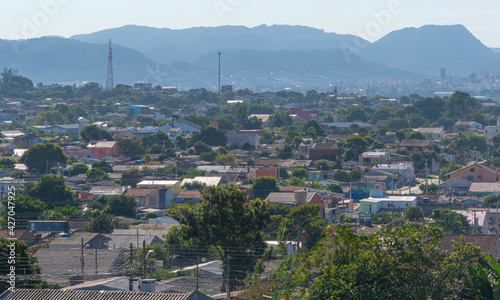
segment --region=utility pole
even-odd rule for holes
[[[143,271],[142,278],[145,278],[146,272],[146,261],[145,244],[145,240],[143,241],[142,252],[142,266]]]
[[[130,243],[129,256],[129,265],[130,269],[129,284],[129,291],[133,291],[133,280],[132,282],[133,276],[133,243]]]
[[[227,280],[226,289],[227,295],[226,293],[227,300],[231,300],[231,296],[230,281],[230,269],[229,254],[227,257]]]
[[[428,164],[426,160],[425,165],[426,178],[425,187],[425,194],[428,195]]]
[[[81,261],[81,273],[83,277],[84,271],[84,240],[82,236],[81,241],[81,259],[80,257]]]
[[[97,276],[98,272],[98,251],[99,250],[95,249],[95,273]]]
[[[298,217],[297,219],[297,226],[296,231],[297,229],[296,245],[296,254],[298,254],[300,249],[299,247],[300,243],[300,222]]]
[[[197,255],[196,262],[196,291],[199,291],[199,258]]]
[[[218,66],[218,92],[220,96],[221,92],[221,52],[218,52],[218,56],[219,58],[218,63],[219,61]]]

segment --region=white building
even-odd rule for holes
[[[500,119],[497,119],[497,125],[495,126],[485,126],[485,136],[487,140],[488,143],[491,143],[491,140],[494,135],[500,132]]]
[[[362,219],[366,221],[373,215],[383,211],[392,212],[400,212],[410,206],[417,206],[417,196],[384,196],[384,190],[372,189],[369,198],[360,200],[359,217],[360,221]]]

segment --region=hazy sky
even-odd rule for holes
[[[354,0],[347,1],[317,0],[274,0],[191,0],[181,1],[159,0],[37,0],[22,0],[20,1],[3,1],[0,14],[2,22],[0,29],[0,38],[9,39],[30,38],[48,35],[57,35],[67,37],[76,34],[87,33],[130,24],[179,29],[200,26],[243,25],[251,27],[263,24],[275,24],[304,25],[322,29],[328,32],[356,34],[371,41],[375,41],[391,31],[407,27],[417,27],[427,24],[462,24],[487,46],[500,48],[500,0],[481,0],[477,1],[453,0]]]

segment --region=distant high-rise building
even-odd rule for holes
[[[441,68],[440,73],[441,77],[440,75],[441,80],[446,80],[447,76],[446,78],[446,68]]]
[[[112,63],[113,55],[111,43],[111,39],[109,39],[109,49],[108,64],[107,77],[106,90],[112,90],[114,87],[114,83],[113,68]]]

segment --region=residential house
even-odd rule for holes
[[[0,155],[5,156],[12,156],[14,153],[14,149],[17,149],[17,147],[15,144],[11,143],[0,143]]]
[[[377,135],[375,139],[377,141],[386,144],[395,144],[398,140],[396,134],[393,132],[387,132],[386,135]]]
[[[25,230],[17,229],[12,231],[8,229],[1,229],[0,232],[0,237],[8,239],[15,239],[19,241],[25,242],[28,246],[31,246],[39,242],[41,242],[41,234],[36,233],[36,231],[32,232]]]
[[[182,203],[180,204],[187,203],[191,203],[195,204],[200,199],[202,195],[201,195],[200,191],[196,190],[183,190],[177,196],[174,201],[176,202],[174,203]]]
[[[200,132],[202,128],[203,127],[189,121],[183,119],[178,116],[174,115],[173,118],[172,124],[174,128],[181,128],[183,134],[191,135],[195,133],[196,132]]]
[[[400,180],[398,181],[406,181],[411,180],[416,177],[415,176],[414,168],[412,163],[398,163],[394,164],[377,164],[372,167],[372,172],[378,171],[382,171],[394,174],[398,176]]]
[[[300,190],[293,193],[289,193],[273,192],[268,195],[266,199],[271,205],[276,205],[280,204],[290,206],[297,206],[303,204],[317,204],[322,205],[321,196],[314,192],[308,192],[305,190]]]
[[[126,190],[124,195],[128,197],[133,197],[135,200],[138,206],[159,209],[164,209],[169,208],[174,198],[172,192],[169,188],[164,189],[158,188],[130,188]]]
[[[492,183],[488,182],[472,182],[470,186],[468,195],[471,196],[477,196],[482,197],[490,195],[499,195],[500,193],[500,182],[496,182]]]
[[[36,132],[24,132],[17,130],[10,130],[8,131],[2,131],[3,138],[1,139],[8,141],[8,142],[13,144],[18,145],[22,148],[28,148],[34,145],[35,145]]]
[[[486,126],[484,127],[485,131],[485,136],[488,143],[491,143],[491,140],[493,136],[499,132],[500,132],[500,117],[498,120],[497,118],[497,122],[496,126]]]
[[[87,149],[96,149],[97,151],[97,159],[101,159],[101,158],[117,156],[119,155],[116,149],[117,149],[117,142],[115,141],[107,141],[103,140],[105,141],[92,141],[87,145]]]
[[[94,148],[86,149],[82,149],[78,147],[74,146],[67,146],[63,148],[63,153],[69,157],[73,157],[77,159],[80,159],[85,157],[88,158],[92,158],[96,159],[98,154],[98,150]]]
[[[222,184],[223,183],[222,178],[222,176],[196,176],[193,178],[187,178],[183,179],[181,183],[181,187],[182,187],[186,184],[191,184],[195,182],[197,182],[203,185],[210,186],[218,186]]]
[[[114,250],[117,249],[129,248],[131,244],[136,244],[138,239],[140,245],[142,245],[144,241],[147,246],[157,244],[163,245],[164,241],[158,236],[154,234],[141,234],[137,235],[123,234],[118,234],[112,233],[114,234],[104,234],[104,235],[108,241],[106,243],[106,247]]]
[[[405,149],[409,152],[412,153],[416,149],[420,150],[422,152],[428,150],[431,145],[431,141],[429,140],[416,140],[418,139],[410,140],[406,140],[406,139],[401,141],[400,146],[401,148]]]
[[[383,151],[369,151],[371,152],[366,152],[362,153],[359,157],[359,166],[370,167],[374,162],[385,163],[387,160],[387,152]]]
[[[263,125],[267,124],[269,119],[272,115],[270,114],[252,114],[248,117],[250,118],[255,117],[261,120]]]
[[[53,240],[49,245],[49,249],[56,249],[60,250],[71,249],[81,249],[82,241],[83,239],[83,244],[86,249],[106,249],[109,247],[104,244],[107,244],[110,239],[103,235],[98,233],[82,232],[77,232],[68,237],[58,237]]]
[[[181,181],[179,180],[143,180],[137,184],[137,188],[153,188],[170,189],[172,193],[172,199],[176,198],[179,193],[181,192]]]
[[[426,139],[432,138],[432,139],[436,140],[440,140],[444,138],[445,132],[444,128],[442,127],[437,127],[433,128],[418,128],[417,131],[418,131],[424,135]]]
[[[277,179],[278,181],[278,168],[274,167],[264,167],[266,168],[262,168],[255,171],[255,176],[256,178],[263,177],[273,177]]]
[[[452,130],[453,132],[466,131],[475,131],[483,129],[482,123],[481,125],[480,123],[473,121],[458,121],[452,126]]]
[[[33,231],[31,232],[35,231],[39,233],[69,233],[69,222],[65,220],[36,220],[32,221],[28,221],[28,230]]]
[[[239,130],[235,132],[229,132],[227,135],[227,144],[231,145],[235,145],[240,148],[247,144],[254,149],[258,149],[260,144],[260,137],[258,133],[255,131]]]
[[[331,128],[335,128],[339,129],[350,128],[354,125],[360,127],[364,127],[369,130],[374,128],[374,126],[370,124],[366,123],[358,122],[335,122],[333,123],[320,123],[321,126],[326,129]]]
[[[443,182],[438,186],[439,190],[444,190],[450,192],[448,193],[455,192],[461,196],[467,194],[469,190],[472,183],[472,182],[462,177],[456,177]]]
[[[172,142],[175,142],[176,137],[178,136],[182,136],[183,132],[184,131],[180,128],[175,128],[168,124],[162,125],[164,126],[159,127],[159,130],[165,133],[169,137]]]
[[[87,275],[93,275],[97,274],[103,276],[114,274],[119,274],[123,269],[123,255],[121,251],[111,251],[108,249],[89,249],[85,247],[82,254],[81,244],[79,248],[39,249],[35,255],[38,261],[38,266],[41,267],[41,275],[62,276]],[[12,298],[15,299],[58,299],[56,298]],[[70,299],[72,298],[59,298],[61,299]],[[16,288],[16,292],[20,291]]]
[[[463,241],[466,243],[471,243],[476,245],[485,251],[486,254],[491,255],[495,260],[500,259],[500,239],[498,239],[496,235],[445,235],[440,239],[441,245],[441,249],[446,252],[450,253],[454,250],[455,246]]]
[[[360,200],[359,215],[359,219],[365,221],[371,221],[371,215],[373,215],[383,211],[390,212],[400,212],[410,206],[417,206],[417,196],[384,196],[383,190],[372,189],[370,192],[370,198]]]
[[[103,195],[108,196],[117,196],[122,195],[126,192],[126,187],[118,186],[119,187],[111,186],[92,186],[90,190],[89,191],[92,195],[94,200]]]
[[[122,107],[126,108],[130,108],[133,109],[134,113],[134,117],[141,114],[144,115],[146,115],[150,113],[150,107],[145,105],[127,105]]]
[[[305,122],[312,120],[314,120],[319,123],[319,120],[320,112],[316,110],[305,110],[302,108],[289,108],[289,113],[296,116]]]
[[[315,143],[309,150],[309,159],[312,160],[316,160],[324,158],[333,158],[341,154],[340,148],[339,150],[335,142],[327,142],[325,143]]]
[[[466,217],[468,222],[471,226],[473,228],[474,228],[482,233],[487,235],[490,234],[489,229],[489,217],[487,209],[483,209],[471,208],[473,209],[463,210],[454,210],[454,213],[455,212],[462,215]]]
[[[466,179],[472,182],[488,182],[490,183],[495,182],[499,182],[500,173],[490,168],[476,162],[474,162],[462,168],[446,174],[445,176],[446,180],[455,179],[453,178],[461,177]]]

